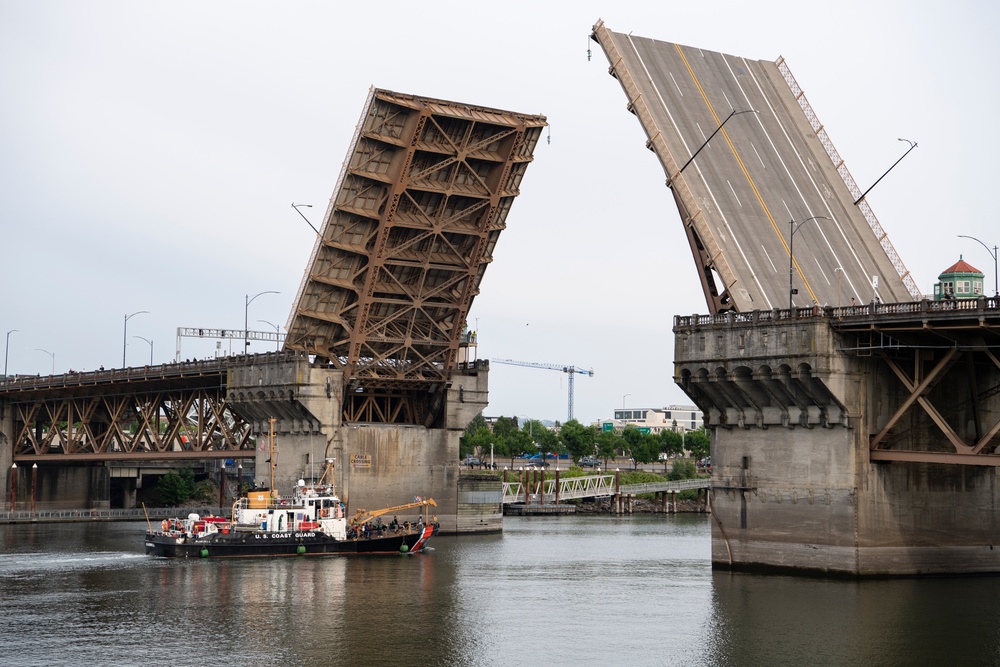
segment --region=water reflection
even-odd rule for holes
[[[143,524],[0,526],[0,604],[5,622],[0,647],[5,666],[60,663],[205,665],[221,662],[261,665],[382,665],[391,664],[512,666],[525,665],[823,665],[999,664],[1000,636],[991,615],[1000,587],[1000,578],[868,581],[834,581],[712,572],[709,560],[709,520],[701,516],[579,517],[508,518],[503,535],[437,538],[432,552],[407,556],[165,561],[141,555]]]
[[[991,616],[971,611],[988,609],[1000,591],[1000,578],[959,578],[858,581],[822,580],[715,572],[712,577],[713,585],[711,640],[707,656],[708,664],[749,666],[818,664],[871,665],[957,664],[968,665],[996,665],[1000,659],[1000,632]]]

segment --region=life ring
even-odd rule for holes
[[[322,508],[320,512],[320,516],[323,517],[328,517],[329,515],[329,509],[327,508]]]
[[[161,528],[164,533],[168,530],[169,526],[170,525],[168,520],[164,519],[161,524]]]

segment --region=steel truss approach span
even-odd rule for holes
[[[445,380],[454,366],[469,309],[481,282],[543,127],[545,118],[373,89],[370,93],[326,214],[287,326],[286,349],[309,352],[345,371],[345,382],[359,382],[366,387],[425,389]]]
[[[44,460],[73,461],[235,458],[255,456],[250,425],[229,408],[226,398],[227,365],[225,359],[34,378],[21,378],[4,384],[3,393],[13,417],[13,457],[15,462]]]
[[[593,35],[610,61],[610,73],[620,82],[628,100],[628,110],[635,114],[648,137],[647,147],[656,153],[664,169],[696,262],[708,306],[711,312],[765,310],[778,307],[820,305],[837,306],[878,300],[893,303],[921,299],[920,293],[865,199],[854,205],[861,193],[783,59],[777,62],[759,61],[613,32],[600,21],[594,26]]]

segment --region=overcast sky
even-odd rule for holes
[[[0,1],[0,336],[10,330],[8,372],[34,374],[56,372],[121,365],[124,315],[146,310],[128,321],[128,365],[148,363],[151,347],[155,364],[174,359],[177,327],[243,328],[245,298],[267,290],[248,308],[251,328],[285,327],[315,236],[289,205],[299,202],[317,226],[331,194],[370,86],[549,117],[551,141],[539,143],[471,312],[469,326],[478,331],[479,356],[592,368],[595,376],[576,379],[575,416],[585,423],[611,417],[615,408],[691,404],[672,381],[672,316],[707,312],[694,264],[662,172],[599,47],[587,37],[599,17],[610,29],[754,59],[785,59],[860,187],[867,188],[906,150],[900,136],[920,144],[867,198],[920,288],[928,294],[939,273],[963,256],[993,281],[993,258],[984,247],[957,234],[1000,244],[1000,226],[990,202],[997,186],[1000,5],[990,1],[805,3],[800,0],[741,2],[312,2]],[[566,420],[567,376],[557,371],[493,365],[487,414]],[[184,339],[182,358],[212,356],[215,344]]]

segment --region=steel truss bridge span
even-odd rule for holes
[[[546,120],[544,116],[529,115],[381,90],[371,90],[323,221],[288,322],[285,349],[306,352],[344,372],[344,382],[356,388],[440,392],[457,363],[468,314],[509,213]]]
[[[13,418],[13,459],[16,463],[47,460],[66,462],[128,460],[251,458],[255,456],[250,424],[231,408],[226,399],[227,375],[232,364],[246,363],[246,358],[232,357],[222,359],[38,377],[19,377],[0,382],[0,399]]]
[[[868,460],[1000,467],[1000,297],[971,299],[882,304],[836,308],[806,308],[674,317],[676,382],[705,413],[707,426],[721,429],[846,427],[867,433]],[[842,380],[846,377],[864,378],[864,390]],[[780,346],[769,346],[768,341],[780,341]]]

